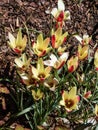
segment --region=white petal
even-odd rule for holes
[[[23,65],[23,63],[20,59],[16,58],[15,61],[16,65],[21,68]]]
[[[88,39],[90,37],[88,35],[84,34],[83,37],[83,39]]]
[[[65,10],[65,6],[63,2],[63,0],[58,0],[58,9],[62,11],[63,10],[64,11]]]
[[[51,54],[50,57],[51,61],[55,63],[57,61],[57,57],[53,54]]]
[[[15,42],[15,38],[9,31],[8,36],[9,38],[9,42],[8,42],[11,47],[14,48],[16,47]]]
[[[60,57],[60,59],[66,59],[67,61],[69,54],[69,52],[65,52],[67,53],[63,53]]]
[[[53,81],[56,86],[59,82],[56,78],[53,78]]]
[[[53,8],[51,12],[51,14],[55,17],[58,11],[57,8]]]
[[[66,20],[70,20],[71,19],[70,16],[70,11],[66,10],[68,11],[65,11],[65,16]]]
[[[21,74],[20,73],[21,78],[25,80],[28,80],[28,78],[25,73]]]
[[[64,100],[61,100],[60,103],[60,105],[65,106],[65,104]]]
[[[81,43],[82,42],[82,38],[78,35],[74,35],[75,38]]]
[[[50,60],[46,60],[45,62],[44,60],[44,65],[50,66],[54,66],[54,63]]]

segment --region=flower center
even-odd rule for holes
[[[45,74],[43,73],[42,73],[38,75],[39,78],[42,79],[40,78],[45,78]]]
[[[74,104],[74,101],[71,99],[68,100],[67,98],[65,101],[65,104],[67,108],[71,108]]]

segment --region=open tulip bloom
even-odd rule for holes
[[[53,11],[52,9],[51,13],[54,17],[57,22],[60,23],[61,27],[62,25],[64,20],[69,20],[70,18],[70,13],[67,9],[67,11],[65,11],[65,4],[64,6],[63,0],[58,0],[58,8],[53,8]]]
[[[40,57],[45,55],[45,54],[51,50],[51,47],[48,47],[50,40],[50,38],[46,38],[44,41],[43,36],[42,34],[39,34],[37,38],[37,43],[34,43],[33,46],[33,50],[36,55]]]
[[[59,81],[51,75],[50,76],[46,81],[45,79],[44,85],[50,89],[51,91],[55,91],[57,83],[58,85],[59,83]]]
[[[60,101],[60,105],[64,106],[67,111],[69,112],[73,110],[78,108],[78,105],[77,107],[79,100],[79,96],[76,95],[77,89],[78,88],[74,87],[68,92],[69,91],[63,91],[62,96],[62,100]]]
[[[50,76],[51,67],[47,66],[49,67],[44,68],[44,64],[42,58],[40,58],[39,60],[38,58],[37,67],[38,68],[36,68],[32,66],[32,70],[33,76],[34,78],[39,80],[42,81],[46,79],[46,78]]]
[[[31,58],[27,59],[25,52],[24,54],[22,54],[20,58],[16,58],[15,61],[16,64],[18,68],[28,68],[30,64],[31,59],[29,59]]]
[[[22,53],[25,49],[27,41],[27,39],[26,34],[22,39],[22,33],[20,28],[17,35],[17,38],[15,38],[9,31],[8,35],[9,41],[8,42],[9,46],[13,49],[14,52],[20,54],[18,53]]]
[[[64,53],[58,58],[53,54],[50,55],[50,60],[48,60],[44,61],[44,63],[45,65],[54,67],[55,69],[59,69],[64,65],[68,58],[69,54],[70,53],[66,52]]]
[[[81,44],[82,45],[88,45],[90,43],[91,39],[91,37],[89,35],[85,34],[84,34],[82,39],[79,35],[74,35],[74,36]]]
[[[40,91],[42,90],[38,89],[37,91],[33,90],[32,91],[32,95],[35,100],[39,100],[43,97],[44,93]]]

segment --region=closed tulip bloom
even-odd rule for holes
[[[27,39],[26,34],[22,39],[22,33],[20,28],[17,35],[17,38],[15,38],[9,31],[8,36],[9,40],[8,43],[11,48],[12,48],[14,52],[20,54],[18,53],[22,53],[25,49],[27,43]]]
[[[79,60],[83,60],[88,56],[89,46],[87,45],[83,46],[79,44],[78,49],[78,56]]]
[[[55,32],[52,28],[52,31],[51,36],[52,34],[51,39],[52,47],[55,48],[59,48],[65,41],[66,43],[67,35],[68,37],[68,32],[65,32],[63,35],[62,30],[62,28],[58,28]]]
[[[78,65],[78,57],[76,56],[74,57],[73,55],[67,62],[68,71],[71,72],[73,72],[77,69]]]

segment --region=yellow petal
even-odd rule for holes
[[[64,91],[62,95],[62,99],[65,101],[67,98],[68,100],[69,95],[67,91]]]
[[[51,67],[46,67],[45,69],[45,73],[46,77],[50,75]]]
[[[98,105],[96,103],[95,108],[95,112],[94,112],[97,117],[98,115]]]
[[[96,68],[97,70],[98,68],[98,49],[97,49],[94,56],[94,64]]]
[[[60,38],[62,34],[62,28],[60,27],[56,30],[55,34],[56,36],[56,40],[60,39]]]
[[[43,44],[43,37],[42,33],[38,35],[37,40],[37,48],[40,48]]]
[[[16,128],[14,129],[17,130],[24,130],[24,128],[20,125],[17,124]]]
[[[95,59],[98,59],[98,49],[97,49],[94,56]]]
[[[42,47],[44,51],[48,46],[50,41],[50,38],[46,38],[44,41],[43,46]]]
[[[26,46],[27,40],[27,39],[26,35],[25,35],[22,40],[21,44],[22,50],[24,50]]]
[[[62,40],[64,40],[64,38],[68,36],[68,32],[65,32],[61,37]]]
[[[69,91],[69,99],[73,99],[73,101],[76,96],[76,93],[77,89],[78,88],[74,87]]]
[[[80,44],[78,48],[79,59],[81,60],[85,59],[88,55],[88,52],[89,46],[87,45],[86,44],[83,48]]]
[[[44,64],[42,58],[38,59],[37,67],[38,73],[43,73],[44,71]]]
[[[22,35],[21,28],[19,28],[19,29],[16,40],[16,46],[21,46],[22,42]]]

